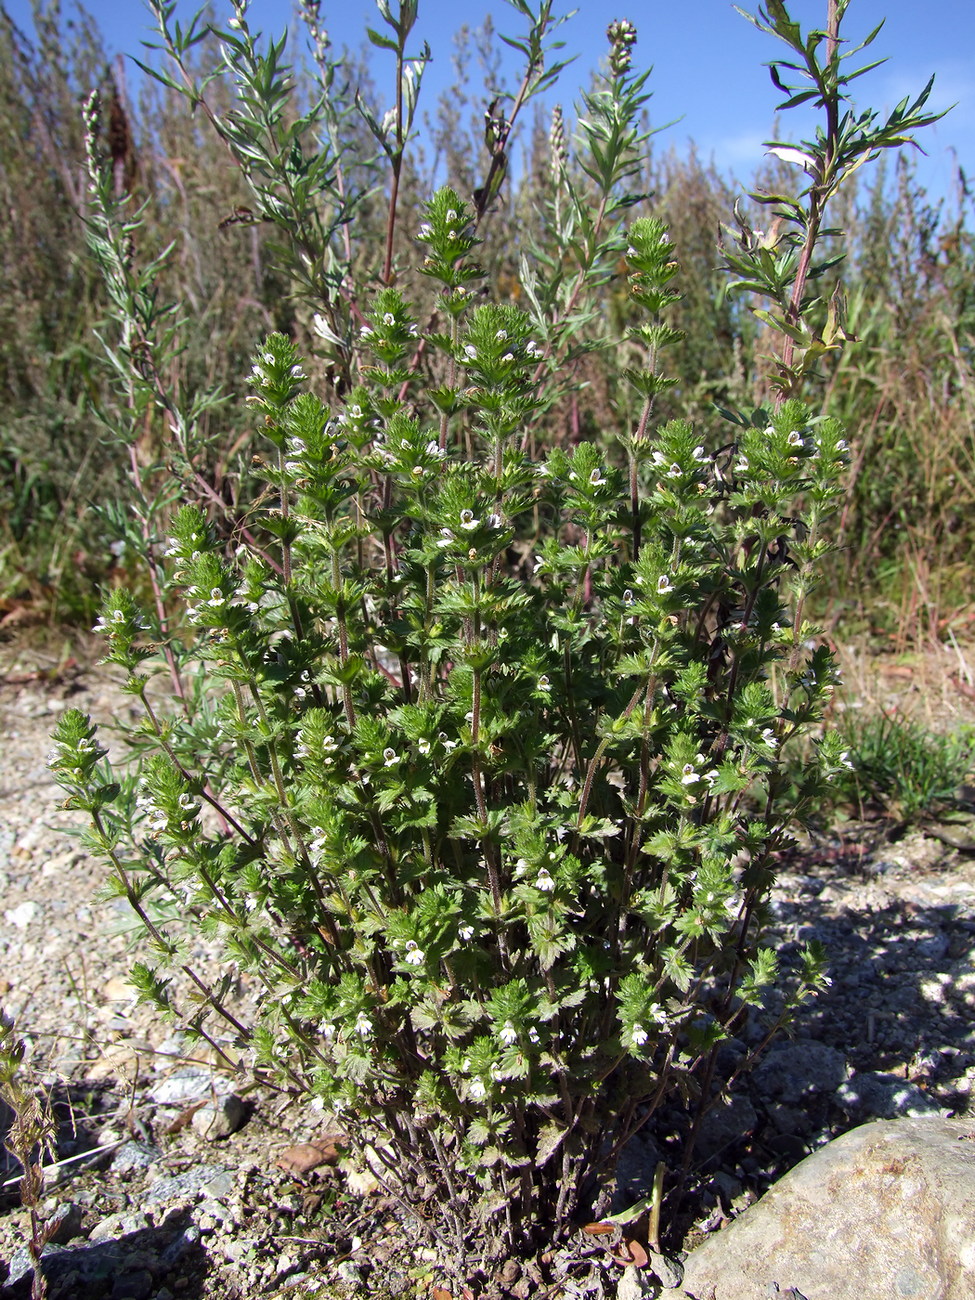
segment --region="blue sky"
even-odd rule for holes
[[[755,30],[727,0],[683,0],[683,4],[630,0],[608,5],[601,0],[578,0],[578,12],[561,30],[567,53],[579,55],[550,101],[569,106],[606,48],[605,29],[610,18],[627,17],[637,25],[639,37],[634,59],[641,68],[653,65],[651,115],[656,125],[677,121],[658,137],[658,144],[683,149],[692,138],[705,160],[713,156],[719,167],[746,181],[762,161],[763,141],[770,137],[778,95],[762,65],[786,47]],[[856,84],[864,103],[886,111],[905,95],[916,95],[933,72],[936,78],[932,107],[956,106],[947,118],[921,135],[928,158],[918,157],[918,177],[935,197],[950,190],[956,160],[975,178],[975,6],[968,0],[925,0],[922,17],[920,0],[851,0],[843,28],[848,38],[857,41],[885,18],[887,23],[868,53],[888,62]],[[499,32],[520,37],[525,22],[504,0],[419,0],[418,42],[426,38],[435,57],[426,78],[422,103],[432,110],[441,91],[452,83],[452,34],[463,24],[477,29],[489,12]],[[88,5],[113,51],[138,54],[151,20],[138,0],[89,0]],[[373,0],[321,0],[321,17],[336,47],[361,48],[366,25],[382,26]],[[251,25],[276,35],[293,21],[289,0],[251,0]],[[805,26],[824,23],[827,0],[792,0],[789,12]],[[29,29],[30,0],[6,0],[13,18]],[[381,94],[386,90],[388,66],[379,59],[374,75]],[[186,22],[197,6],[181,2],[176,13]],[[807,123],[795,122],[791,131],[785,117],[782,135],[796,136]],[[554,12],[566,13],[572,5],[555,0]],[[214,0],[217,13],[230,12],[225,0]],[[516,78],[512,62],[508,84]]]

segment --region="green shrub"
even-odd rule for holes
[[[320,333],[354,382],[329,408],[307,386],[302,359],[287,336],[269,334],[252,363],[249,403],[264,436],[263,489],[232,556],[201,509],[146,497],[143,535],[155,598],[146,611],[122,588],[107,593],[99,627],[146,719],[126,751],[142,755],[137,799],[111,771],[91,720],[72,710],[59,723],[52,765],[74,806],[91,815],[90,842],[147,929],[152,961],[132,973],[143,996],[174,1015],[166,968],[190,972],[200,998],[187,1027],[222,1051],[223,1034],[269,1084],[318,1098],[336,1112],[389,1191],[414,1210],[454,1276],[565,1240],[578,1213],[606,1205],[601,1181],[622,1144],[670,1093],[711,1086],[716,1048],[775,987],[783,1019],[826,981],[818,947],[787,971],[761,942],[763,906],[791,826],[845,765],[841,738],[826,730],[796,774],[782,762],[792,743],[821,724],[836,673],[802,611],[826,554],[848,452],[840,425],[808,411],[795,395],[814,357],[839,341],[805,323],[825,202],[862,158],[897,134],[866,119],[803,146],[821,180],[785,206],[780,249],[743,238],[734,266],[784,311],[777,400],[753,412],[730,412],[714,453],[686,420],[651,426],[656,395],[673,384],[660,365],[681,338],[668,321],[679,270],[667,231],[658,219],[630,216],[645,76],[631,72],[632,26],[612,24],[609,72],[588,99],[579,164],[590,184],[565,181],[580,241],[577,272],[526,260],[529,311],[478,300],[478,221],[491,196],[467,203],[446,187],[430,201],[415,239],[436,310],[418,315],[386,243],[379,285],[348,287],[343,277],[299,280],[300,294],[322,293],[330,308]],[[210,398],[196,393],[189,414],[160,378],[180,328],[126,252],[135,221],[115,199],[93,143],[93,246],[111,282],[121,341],[114,353],[136,422],[149,407],[165,410],[180,441]],[[614,346],[641,412],[629,432],[530,454],[532,427],[563,389],[575,325],[596,315],[619,263],[637,321]],[[300,264],[299,223],[280,193],[311,116],[285,127],[279,45],[260,56],[239,8],[226,41],[247,47],[235,70],[244,85],[232,143],[255,167],[255,193],[285,232],[284,264]],[[834,40],[822,67],[778,2],[761,15],[806,63],[828,105],[842,103],[845,83]],[[220,940],[230,969],[219,986],[193,972],[175,906],[193,932]],[[420,70],[403,57],[416,6],[404,4],[396,18],[382,5],[408,114]],[[516,2],[533,26],[524,44],[536,85],[542,85],[548,10]],[[238,973],[263,993],[254,1023],[241,1023],[225,994]],[[406,119],[395,114],[374,132],[384,137],[395,199]],[[315,207],[330,170],[306,158],[301,204]],[[165,666],[178,696],[170,710],[152,703],[149,678]],[[196,699],[184,685],[190,664],[204,669],[206,687]],[[288,131],[289,149],[267,146],[267,124]],[[925,121],[918,105],[895,116],[902,129]],[[361,316],[354,340],[345,329],[350,301]]]

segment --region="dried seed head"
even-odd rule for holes
[[[549,136],[551,155],[551,164],[553,177],[557,182],[566,169],[568,160],[563,113],[560,105],[556,105],[553,110]]]

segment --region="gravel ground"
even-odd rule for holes
[[[125,980],[133,934],[124,904],[96,901],[104,875],[71,834],[77,815],[62,811],[46,765],[50,732],[61,710],[76,706],[105,721],[131,705],[96,668],[35,676],[36,661],[7,657],[0,679],[0,1001],[33,1045],[33,1067],[59,1118],[58,1158],[70,1161],[49,1177],[44,1212],[63,1215],[51,1294],[57,1300],[172,1300],[176,1297],[231,1300],[239,1296],[329,1294],[404,1293],[407,1269],[421,1254],[388,1202],[340,1162],[325,1117],[228,1080],[198,1049],[188,1061],[179,1035],[134,1003]],[[773,900],[773,924],[782,953],[813,937],[829,949],[833,985],[723,1105],[706,1116],[689,1180],[689,1209],[680,1219],[689,1243],[724,1224],[809,1151],[866,1118],[936,1109],[964,1113],[975,1085],[975,853],[916,830],[892,844],[871,828],[853,827],[827,842],[803,847],[782,869]],[[950,680],[958,660],[947,653],[923,674],[873,675],[872,702],[917,697],[962,717],[972,706]],[[627,1155],[619,1181],[644,1186],[659,1156],[677,1167],[682,1117],[668,1112]],[[11,1186],[0,1190],[0,1282],[22,1269],[25,1215]],[[596,1268],[575,1294],[611,1295],[616,1268]],[[511,1294],[538,1294],[535,1281],[514,1271]],[[25,1277],[0,1289],[5,1300],[30,1294]],[[740,1059],[751,1047],[747,1034],[726,1049]],[[202,946],[196,956],[202,966],[215,957]]]

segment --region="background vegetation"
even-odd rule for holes
[[[294,338],[324,399],[349,382],[314,326],[312,303],[289,291],[273,227],[251,221],[247,187],[231,152],[179,93],[144,78],[128,90],[122,65],[108,66],[100,33],[89,23],[65,28],[58,4],[41,4],[32,33],[19,31],[0,2],[0,366],[0,629],[24,621],[90,626],[98,603],[97,587],[133,577],[127,549],[127,506],[134,477],[162,492],[175,458],[190,457],[202,503],[222,500],[230,534],[245,523],[240,503],[252,498],[252,429],[236,399],[201,414],[191,447],[177,447],[158,413],[149,413],[131,451],[141,470],[137,477],[105,433],[112,425],[109,367],[95,337],[110,305],[85,243],[86,196],[81,99],[98,84],[106,107],[103,129],[118,188],[144,207],[140,259],[176,247],[160,274],[160,295],[180,306],[187,323],[169,381],[187,389],[221,383],[228,398],[238,397],[256,340],[274,328]],[[810,394],[856,435],[837,560],[823,592],[828,616],[896,636],[902,643],[967,630],[970,619],[974,468],[972,330],[975,293],[971,198],[963,174],[951,202],[933,201],[915,181],[907,157],[846,198],[847,256],[840,269],[848,330],[861,340],[828,366]],[[706,438],[714,403],[745,406],[765,389],[768,340],[741,298],[713,305],[722,274],[716,237],[731,220],[736,195],[727,178],[691,151],[684,155],[648,149],[640,185],[679,249],[683,296],[671,322],[687,333],[673,360],[680,382],[661,397],[657,416],[692,415]],[[524,113],[502,149],[508,173],[478,225],[491,298],[526,306],[522,254],[563,265],[567,299],[583,247],[561,245],[553,215],[549,246],[527,247],[528,215],[552,209],[563,134],[575,124]],[[399,180],[397,240],[407,240],[420,224],[420,203],[443,181],[476,200],[502,147],[485,139],[484,111],[497,73],[496,37],[484,32],[457,42],[456,66],[470,78],[438,105],[427,105],[423,140],[404,149]],[[600,352],[601,336],[620,326],[627,313],[625,278],[609,267],[605,284],[605,311],[573,332],[570,385],[535,434],[558,444],[600,437],[635,398],[619,386],[616,358]],[[374,265],[356,268],[358,284],[377,283],[384,269],[388,166],[361,116],[348,113],[331,123],[356,203],[357,249],[375,249]],[[314,99],[316,67],[313,52],[297,60],[299,103]],[[188,52],[194,72],[204,77],[219,55],[205,40]],[[349,75],[369,98],[370,77],[350,60]],[[775,188],[775,172],[755,177],[750,188]],[[214,81],[215,112],[228,110]],[[766,220],[758,206],[746,218],[756,226]]]

